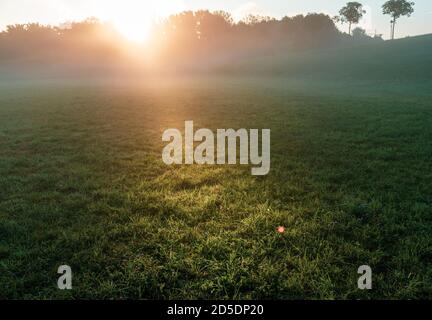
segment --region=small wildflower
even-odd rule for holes
[[[277,232],[281,234],[285,233],[285,229],[286,230],[284,226],[280,226],[277,228]]]

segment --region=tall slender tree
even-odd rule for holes
[[[349,25],[349,33],[351,36],[351,29],[353,24],[358,24],[361,19],[366,12],[363,8],[362,4],[358,2],[348,2],[345,7],[342,8],[339,12],[340,16],[334,18],[337,22],[346,23],[350,24]]]
[[[391,24],[391,38],[393,41],[395,34],[395,30],[396,20],[402,16],[408,16],[408,17],[414,12],[414,8],[415,3],[404,0],[388,0],[383,6],[383,13],[392,17]]]

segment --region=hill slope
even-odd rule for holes
[[[233,65],[226,65],[218,70],[226,71],[231,70],[232,73],[242,73],[262,75],[271,75],[303,77],[320,77],[336,79],[352,80],[356,79],[373,80],[423,80],[431,78],[432,70],[432,35],[421,36],[390,41],[312,51],[273,55],[246,61]]]

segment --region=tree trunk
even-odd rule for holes
[[[391,19],[390,37],[390,40],[394,40],[392,39],[393,37],[393,22]]]
[[[395,28],[396,22],[396,18],[394,18],[392,26],[392,40],[394,40],[395,34]]]
[[[351,35],[351,21],[349,24],[349,35]]]

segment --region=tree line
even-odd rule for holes
[[[346,6],[340,10],[340,17],[332,18],[324,14],[313,13],[278,19],[268,16],[250,15],[236,23],[230,13],[221,11],[211,12],[206,10],[194,11],[187,11],[172,15],[155,24],[151,33],[152,39],[146,47],[137,49],[139,54],[134,56],[148,55],[155,57],[165,65],[175,63],[184,65],[216,63],[222,60],[270,54],[285,54],[290,51],[340,46],[358,41],[383,41],[379,36],[369,37],[364,30],[357,28],[351,31],[352,25],[357,24],[365,13],[361,4],[357,2],[348,2]],[[28,63],[45,61],[49,64],[53,62],[74,65],[112,65],[119,62],[124,63],[125,49],[129,45],[111,24],[103,23],[93,18],[80,22],[76,22],[54,27],[35,23],[10,25],[0,35],[0,62],[20,58]],[[412,13],[414,4],[403,0],[389,0],[383,7],[384,12],[392,16],[392,35],[394,38],[394,26],[398,18]],[[336,21],[349,23],[349,34],[341,32],[336,26]]]
[[[359,40],[365,41],[380,40],[369,37],[363,32],[354,32],[351,37],[339,31],[331,17],[315,13],[277,19],[265,16],[250,15],[237,23],[228,12],[186,11],[171,16],[156,24],[151,34],[152,38],[142,54],[150,52],[161,59],[170,60],[219,59],[223,57],[266,54],[339,45],[348,42]],[[55,27],[35,23],[10,25],[0,35],[0,59],[14,59],[22,57],[77,60],[86,58],[105,59],[115,58],[123,52],[122,48],[127,47],[125,40],[112,25],[93,19]]]

